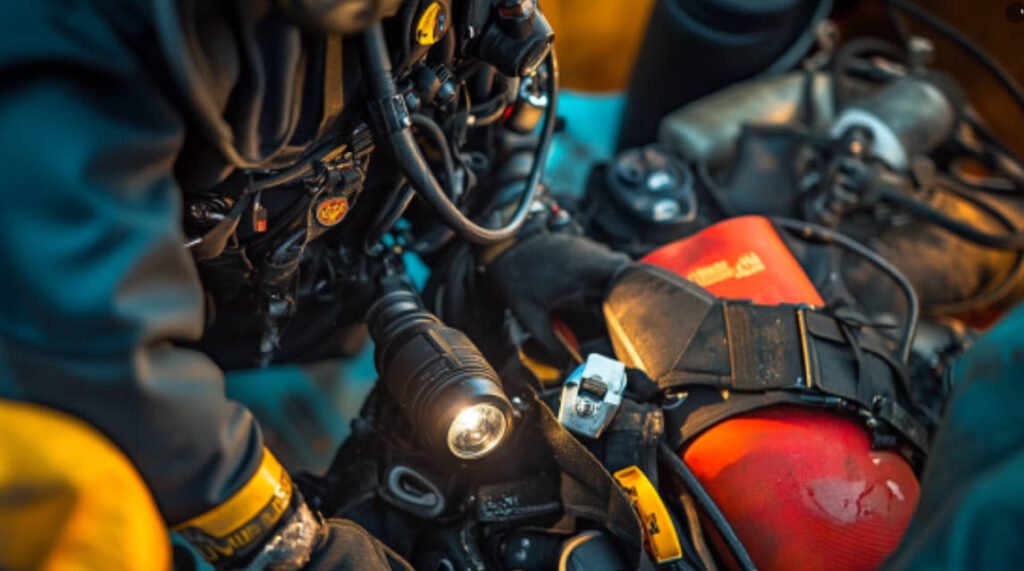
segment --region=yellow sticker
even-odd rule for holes
[[[425,46],[429,46],[438,42],[444,35],[448,27],[448,19],[447,10],[444,4],[438,1],[433,1],[422,13],[416,25],[415,39],[418,44]]]
[[[327,227],[333,226],[341,222],[347,213],[349,208],[349,204],[347,199],[343,197],[325,199],[317,205],[316,212],[316,218],[318,223]]]

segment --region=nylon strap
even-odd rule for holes
[[[701,411],[686,422],[683,432],[693,435],[726,417],[772,404],[787,402],[807,404],[829,402],[826,397],[838,397],[887,422],[922,452],[927,450],[928,432],[899,402],[902,372],[882,339],[871,331],[859,331],[855,339],[862,356],[857,359],[837,320],[827,315],[792,306],[764,306],[724,303],[721,310],[725,324],[721,341],[730,349],[721,356],[720,368],[729,372],[715,375],[692,371],[696,366],[707,367],[706,354],[699,352],[691,359],[689,350],[682,355],[674,370],[659,384],[664,388],[676,389],[697,386],[711,386],[738,393],[761,393],[756,399],[731,399],[720,406]]]
[[[665,392],[687,393],[688,404],[670,415],[668,423],[684,442],[724,418],[777,403],[821,404],[842,407],[883,420],[922,453],[927,450],[928,434],[922,423],[904,407],[910,398],[903,364],[896,360],[885,340],[873,329],[801,306],[789,305],[764,306],[718,299],[691,283],[653,266],[639,266],[622,273],[606,298],[605,309],[617,354],[629,364],[645,370]],[[876,429],[876,443],[881,443],[882,433]],[[682,443],[670,435],[675,444]]]
[[[643,571],[652,571],[656,568],[644,549],[644,539],[641,523],[626,494],[597,458],[560,424],[549,407],[531,390],[532,407],[530,413],[552,450],[561,475],[561,497],[563,508],[568,514],[601,523],[610,533],[623,542],[623,547],[629,551],[632,568]]]

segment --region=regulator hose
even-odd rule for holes
[[[455,200],[454,186],[455,184],[455,165],[450,146],[444,133],[440,126],[428,116],[414,113],[410,117],[412,124],[418,127],[428,134],[437,146],[442,159],[443,171],[446,184],[450,187],[446,195]]]
[[[777,226],[806,239],[814,239],[827,244],[835,244],[860,256],[889,276],[904,293],[907,305],[906,324],[899,342],[899,357],[903,363],[908,363],[920,313],[920,304],[915,290],[907,278],[894,266],[881,256],[855,240],[831,229],[810,222],[774,216],[771,220]]]
[[[969,224],[954,218],[914,197],[909,196],[898,190],[881,188],[878,193],[881,198],[901,208],[916,218],[936,225],[966,240],[985,247],[996,249],[1016,251],[1024,251],[1024,233],[1018,232],[1011,232],[1000,234],[994,234],[983,231]],[[966,193],[957,193],[960,198],[992,215],[992,208]]]
[[[398,93],[391,70],[391,63],[381,22],[367,29],[362,38],[363,63],[370,97],[371,109],[375,111],[374,131],[391,151],[400,169],[416,193],[432,207],[446,225],[467,241],[481,245],[491,245],[511,239],[522,226],[529,214],[531,205],[536,197],[553,138],[558,95],[558,73],[557,62],[553,48],[547,57],[548,71],[547,76],[548,102],[532,167],[519,203],[509,221],[502,227],[495,229],[486,228],[474,222],[453,203],[433,174],[413,136],[410,121],[402,99]]]
[[[916,5],[906,0],[886,0],[886,5],[890,10],[899,12],[923,24],[942,35],[951,42],[961,49],[989,72],[996,81],[1002,86],[1017,105],[1024,111],[1024,89],[998,61],[951,25],[931,12]]]
[[[658,449],[658,455],[663,464],[667,466],[706,514],[735,558],[740,568],[746,571],[756,571],[756,566],[737,534],[713,499],[704,488],[696,476],[685,463],[666,443],[660,443]]]
[[[834,4],[834,0],[818,0],[817,4],[812,13],[803,32],[798,37],[776,61],[768,66],[759,76],[773,76],[786,72],[796,66],[813,45],[815,41],[818,27],[830,14]]]

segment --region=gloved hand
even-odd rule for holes
[[[630,258],[586,237],[571,234],[542,231],[521,239],[496,256],[485,268],[490,285],[511,310],[520,324],[552,358],[563,359],[567,353],[555,336],[551,324],[551,315],[557,312],[586,311],[591,304],[600,304],[604,291],[617,272],[631,262]]]
[[[412,571],[411,566],[362,527],[350,520],[336,519],[320,520],[303,503],[264,543],[254,558],[242,567],[246,571],[289,571],[301,569],[305,571]],[[227,568],[235,568],[229,563]]]
[[[306,569],[314,571],[359,570],[366,569],[376,571],[411,570],[408,564],[352,521],[330,519],[326,522],[311,510],[285,470],[270,451],[264,449],[259,467],[239,492],[211,510],[174,527],[215,569],[244,569],[248,571],[296,571]]]
[[[360,571],[364,570],[377,571],[412,571],[412,567],[399,556],[371,535],[363,528],[351,520],[329,519],[324,524],[321,538],[314,549],[311,559],[304,569],[310,571],[343,571],[347,570]]]

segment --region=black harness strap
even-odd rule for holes
[[[659,268],[640,265],[621,274],[606,299],[605,308],[617,354],[630,365],[647,371],[667,393],[685,394],[686,402],[667,413],[669,426],[679,431],[675,444],[681,444],[716,423],[734,415],[771,405],[784,403],[820,405],[843,408],[866,418],[876,437],[876,445],[890,445],[894,443],[877,424],[880,419],[921,453],[927,450],[928,434],[922,423],[907,410],[909,395],[905,370],[881,335],[863,324],[797,305],[764,306],[715,298],[697,286]],[[658,318],[653,322],[640,306],[657,307]],[[651,322],[659,326],[657,331],[650,331]]]
[[[612,473],[631,466],[639,467],[656,488],[658,485],[657,450],[664,434],[664,418],[662,409],[654,404],[639,403],[624,397],[616,414],[604,435],[604,452],[600,455],[607,470]]]
[[[623,546],[628,549],[633,568],[645,571],[653,571],[655,567],[644,549],[644,539],[640,521],[629,500],[622,489],[597,458],[561,425],[550,409],[534,392],[529,414],[540,429],[553,452],[555,460],[561,474],[561,497],[563,509],[569,514],[601,523],[608,531],[623,542]]]

